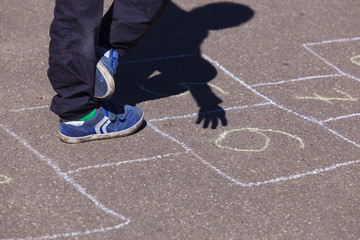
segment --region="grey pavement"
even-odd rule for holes
[[[298,1],[271,0],[218,2],[208,0],[172,1],[164,16],[134,50],[121,61],[117,78],[115,97],[121,101],[140,107],[145,113],[147,123],[139,132],[127,137],[76,144],[62,143],[58,137],[58,118],[48,108],[54,92],[47,78],[49,32],[54,2],[47,0],[0,0],[0,70],[0,100],[2,104],[0,122],[1,161],[0,168],[0,239],[360,239],[360,2],[356,0]],[[111,1],[105,1],[106,9]]]

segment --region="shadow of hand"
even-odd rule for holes
[[[208,107],[210,106],[204,107],[200,107],[198,118],[196,122],[196,124],[201,124],[202,121],[203,123],[203,128],[208,128],[211,123],[211,129],[216,129],[219,123],[219,121],[221,122],[222,126],[227,126],[227,124],[226,113],[224,109],[217,105],[216,106]]]

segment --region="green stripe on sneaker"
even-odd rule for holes
[[[87,115],[77,120],[78,121],[85,121],[91,118],[96,114],[97,110],[98,109],[95,109]]]

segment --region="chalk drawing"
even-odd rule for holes
[[[235,129],[223,132],[218,138],[215,142],[215,143],[219,148],[228,149],[241,152],[241,151],[246,152],[260,152],[264,150],[268,147],[270,140],[270,138],[258,129],[254,128],[243,128],[239,129]],[[228,134],[236,132],[240,132],[242,131],[247,131],[259,134],[260,135],[265,138],[265,140],[263,146],[259,149],[243,149],[232,147],[222,145],[221,142],[226,138]]]
[[[4,175],[1,175],[0,173],[0,184],[7,184],[11,182],[13,180],[11,178]]]
[[[357,65],[360,66],[360,55],[358,55],[350,58],[351,62],[352,62]]]
[[[298,96],[294,97],[297,99],[304,100],[315,100],[324,101],[330,104],[333,104],[332,100],[333,101],[357,101],[357,98],[355,98],[348,94],[343,91],[342,91],[338,89],[334,88],[332,89],[339,93],[347,97],[342,98],[336,97],[324,97],[314,93],[313,96],[306,96],[302,97]]]
[[[269,137],[263,132],[276,133],[277,133],[285,135],[295,139],[300,142],[300,148],[304,148],[304,144],[301,138],[283,131],[269,129],[249,128],[241,128],[239,129],[235,129],[223,132],[218,138],[215,142],[215,143],[219,148],[228,149],[235,151],[244,152],[260,152],[265,150],[269,145],[270,141],[270,137]],[[243,131],[247,131],[258,134],[265,138],[265,140],[263,146],[259,149],[244,149],[226,146],[222,145],[221,142],[226,138],[228,134],[236,132],[240,132]]]
[[[203,82],[181,82],[176,84],[180,85],[188,90],[184,92],[176,95],[174,96],[177,97],[181,97],[186,95],[190,93],[192,84],[193,85],[209,85],[211,88],[216,90],[224,95],[228,95],[229,93],[221,88],[215,85],[215,84]],[[162,97],[167,97],[171,96],[171,95],[155,91],[149,89],[139,83],[140,88],[144,91],[148,92],[148,93],[156,95]]]

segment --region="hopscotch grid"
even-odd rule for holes
[[[50,159],[43,155],[33,148],[23,139],[10,130],[5,126],[0,123],[0,127],[7,133],[12,136],[17,140],[21,142],[23,146],[32,152],[49,165],[62,178],[73,185],[75,189],[85,196],[95,204],[95,206],[107,213],[126,221],[126,222],[113,227],[102,228],[89,231],[54,235],[41,237],[36,239],[44,239],[91,234],[97,232],[102,232],[119,228],[128,224],[130,220],[115,212],[107,208],[86,192],[86,190],[76,183],[67,175],[84,170],[80,168],[76,170],[65,173],[60,171],[59,167],[53,163]],[[261,182],[251,183],[243,183],[229,176],[206,161],[197,154],[190,148],[186,144],[163,132],[150,123],[152,122],[170,120],[178,118],[183,118],[196,116],[193,114],[171,117],[170,118],[156,119],[149,121],[149,126],[155,131],[183,147],[187,151],[184,153],[191,153],[203,163],[211,168],[216,172],[231,181],[241,186],[257,186],[270,183],[276,183],[316,174],[336,169],[337,168],[360,162],[360,160],[351,161],[343,163],[334,164],[328,167],[323,168],[304,173],[292,175],[285,177],[281,177]],[[221,65],[206,55],[200,55],[219,68],[234,80],[238,82],[258,96],[266,100],[266,102],[258,104],[268,105],[270,104],[275,106],[282,110],[286,111],[304,119],[318,124],[344,140],[351,143],[360,148],[360,146],[354,142],[351,141],[335,131],[323,125],[326,122],[347,117],[345,116],[319,121],[311,117],[305,116],[278,104],[269,98],[256,91],[253,87],[264,85],[272,85],[286,83],[283,81],[272,83],[257,84],[250,86],[235,76]],[[308,46],[337,42],[360,40],[360,36],[359,38],[346,39],[342,39],[303,44],[303,47],[330,66],[340,73],[339,74],[325,75],[288,80],[288,82],[307,80],[314,78],[320,78],[346,76],[352,79],[359,81],[356,77],[347,74],[310,49]],[[155,61],[195,56],[199,56],[194,54],[185,54],[183,55],[173,56],[139,60],[130,61],[119,63],[122,64]],[[16,112],[46,108],[50,106],[43,106],[9,110],[9,112]],[[247,108],[250,106],[240,106],[236,107],[227,108],[227,111]],[[97,168],[101,166],[92,166],[86,167],[83,169]],[[133,161],[138,162],[143,160],[139,159]],[[356,114],[348,115],[350,117]],[[130,159],[128,163],[133,162]],[[183,153],[174,153],[177,154],[185,154]],[[154,160],[159,156],[155,156]],[[114,163],[115,165],[119,163]]]

